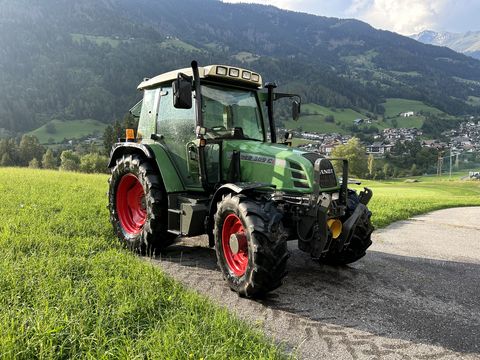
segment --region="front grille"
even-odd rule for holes
[[[328,160],[323,158],[320,162],[319,172],[320,170],[319,179],[319,184],[320,188],[329,188],[336,187],[337,185],[337,181],[334,169],[332,163]]]
[[[297,163],[292,161],[288,161],[288,167],[291,173],[294,187],[301,189],[308,189],[310,188],[309,184],[308,179],[300,164]]]

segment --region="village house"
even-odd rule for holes
[[[369,145],[366,146],[366,150],[367,154],[379,157],[383,157],[386,153],[390,152],[393,145],[389,144],[385,144],[381,142],[374,142],[373,144]]]

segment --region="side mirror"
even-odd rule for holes
[[[295,100],[292,104],[292,116],[293,120],[297,121],[299,119],[301,110],[301,106],[300,102],[299,102]]]
[[[180,109],[192,109],[192,82],[191,78],[186,76],[183,74],[178,74],[177,80],[173,81],[172,85],[173,95],[173,104],[175,108]]]

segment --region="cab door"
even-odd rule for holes
[[[179,174],[185,186],[189,190],[203,190],[199,178],[198,151],[196,142],[195,125],[195,113],[194,106],[190,109],[178,109],[173,106],[172,91],[172,87],[163,87],[161,93],[157,122],[157,134],[161,136],[160,142],[167,148],[171,159]]]

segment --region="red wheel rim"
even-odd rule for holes
[[[116,200],[116,207],[121,226],[127,234],[134,235],[138,235],[142,230],[143,226],[146,222],[147,214],[145,207],[145,193],[142,185],[136,176],[132,174],[127,174],[121,179],[117,189]]]
[[[232,273],[239,277],[245,274],[248,264],[248,244],[247,239],[243,225],[238,217],[234,214],[230,214],[225,218],[222,230],[222,245],[226,262]],[[232,236],[237,245],[237,249],[232,250],[231,243]]]

